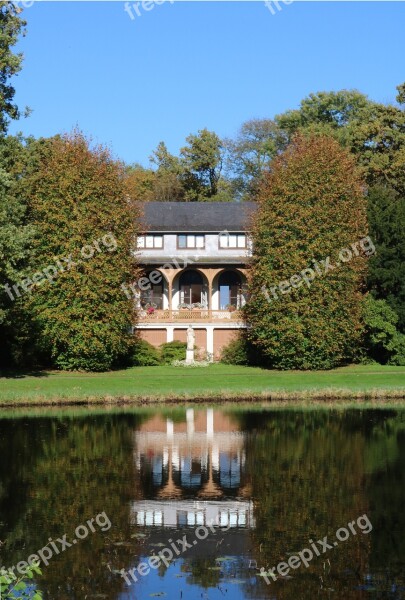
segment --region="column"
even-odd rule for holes
[[[174,341],[174,326],[168,326],[166,327],[167,335],[167,342],[171,342]]]
[[[209,353],[212,357],[211,362],[213,361],[214,351],[214,327],[212,326],[208,326],[207,328],[206,326],[207,344],[207,353]]]
[[[187,431],[187,435],[193,435],[195,430],[194,417],[194,409],[187,409],[186,411]]]
[[[214,431],[214,412],[212,408],[208,408],[210,409],[207,409],[207,436],[209,437],[213,437]]]
[[[169,303],[169,317],[171,320],[172,316],[172,289],[173,285],[172,283],[172,279],[169,279],[168,284],[168,293],[169,299],[168,297]]]
[[[167,437],[169,438],[173,438],[174,428],[174,424],[172,420],[168,419],[167,420]]]

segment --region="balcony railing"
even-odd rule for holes
[[[139,316],[139,321],[144,323],[165,322],[175,322],[177,323],[182,322],[186,323],[191,322],[243,322],[243,317],[241,312],[237,310],[233,311],[225,310],[193,309],[165,309],[161,310],[155,309],[152,311],[150,310],[140,311]]]

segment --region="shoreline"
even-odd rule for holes
[[[233,393],[224,391],[222,394],[209,392],[205,393],[181,395],[177,394],[141,395],[95,396],[91,395],[80,398],[58,397],[38,397],[30,399],[23,396],[9,400],[0,401],[0,414],[3,409],[44,407],[48,408],[85,407],[97,407],[138,408],[176,406],[187,406],[191,404],[239,405],[244,404],[253,406],[261,405],[271,408],[276,408],[281,406],[302,407],[312,406],[327,407],[357,406],[361,408],[370,405],[374,407],[397,406],[405,406],[405,389],[379,389],[355,392],[347,389],[318,389],[320,390],[272,391],[259,393],[255,392],[245,392]]]

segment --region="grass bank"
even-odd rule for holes
[[[377,365],[351,366],[329,371],[271,371],[258,368],[214,364],[206,368],[177,368],[168,366],[156,367],[134,368],[119,371],[92,374],[59,372],[17,373],[2,374],[0,378],[0,407],[124,403],[142,405],[157,402],[171,403],[189,401],[262,401],[279,402],[290,401],[305,403],[312,401],[349,400],[357,402],[395,402],[405,404],[405,367],[390,367]]]

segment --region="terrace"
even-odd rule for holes
[[[174,323],[211,322],[221,323],[219,322],[230,323],[228,322],[243,323],[243,315],[241,310],[214,310],[201,308],[201,309],[191,308],[193,309],[156,309],[152,307],[145,309],[141,309],[138,316],[141,323]]]

